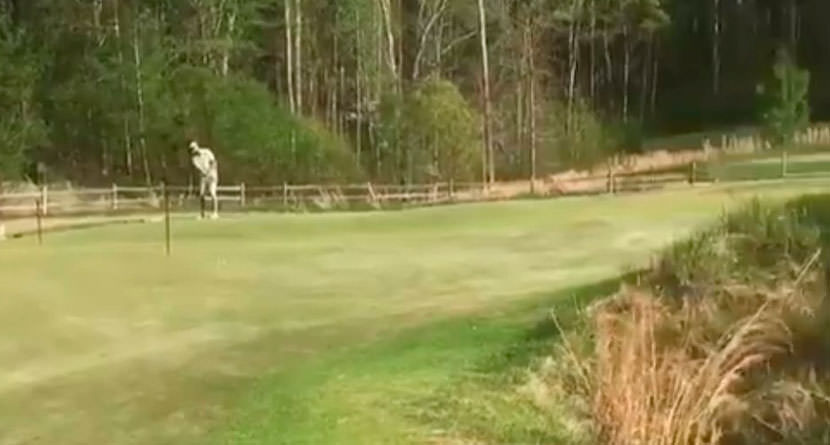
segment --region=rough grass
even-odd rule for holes
[[[830,374],[825,355],[830,338],[825,329],[830,316],[826,299],[826,266],[822,266],[822,252],[826,249],[819,227],[830,206],[830,196],[801,198],[787,206],[770,206],[755,202],[739,212],[726,216],[718,225],[670,248],[637,287],[627,288],[594,310],[596,344],[590,353],[571,353],[571,362],[581,377],[574,387],[591,400],[597,440],[612,445],[638,443],[665,445],[770,443],[779,444],[825,443],[830,437]]]
[[[515,306],[573,287],[616,276],[625,265],[646,264],[651,251],[684,234],[739,199],[759,191],[782,199],[810,187],[825,188],[827,181],[753,189],[711,188],[627,196],[481,204],[388,213],[230,216],[217,222],[175,221],[172,258],[164,259],[161,224],[122,226],[48,235],[42,248],[31,237],[0,244],[0,438],[0,443],[203,443],[230,437],[229,443],[274,443],[276,435],[292,439],[289,443],[396,443],[427,438],[481,437],[509,443],[509,437],[534,438],[551,424],[533,406],[504,424],[494,423],[492,412],[510,413],[512,405],[495,391],[500,373],[467,386],[466,392],[450,389],[467,371],[477,376],[494,351],[510,349],[528,323],[501,324],[497,316]],[[458,416],[437,416],[428,407],[444,399]],[[490,387],[490,403],[466,405],[480,389]]]

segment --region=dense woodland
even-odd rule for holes
[[[776,52],[785,47],[811,75],[810,104],[815,119],[830,115],[830,2],[819,0],[0,0],[0,179],[34,178],[44,165],[50,180],[65,179],[80,183],[184,181],[191,176],[186,145],[193,138],[217,151],[224,181],[259,183],[368,180],[390,182],[524,178],[597,161],[618,150],[636,150],[644,134],[681,132],[754,121],[757,117],[757,86],[770,72]]]

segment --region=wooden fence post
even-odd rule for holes
[[[245,209],[247,200],[246,197],[246,186],[244,182],[242,182],[239,187],[240,193],[240,206]]]
[[[450,202],[452,202],[454,198],[454,178],[450,178],[449,180],[448,189],[448,198]]]
[[[36,210],[36,220],[37,232],[38,244],[42,244],[43,240],[42,233],[42,223],[43,211],[42,198],[36,198],[35,202]]]
[[[41,188],[40,205],[41,211],[44,216],[48,214],[48,187],[45,183]]]
[[[161,188],[162,186],[163,203],[164,213],[165,235],[165,251],[167,256],[170,256],[171,252],[171,237],[170,216],[169,193],[166,182],[162,182]]]
[[[690,185],[694,186],[696,182],[696,174],[697,166],[696,161],[693,160],[690,165],[689,174],[689,178],[688,180]]]
[[[116,183],[112,183],[111,202],[111,206],[112,210],[118,210],[118,187]]]
[[[781,164],[781,177],[784,178],[787,176],[788,164],[788,156],[786,151],[782,151]]]
[[[607,174],[607,193],[610,194],[614,194],[614,183],[613,168],[609,167]]]
[[[376,205],[378,202],[378,200],[371,182],[367,182],[367,190],[370,197],[370,201],[374,204]]]
[[[288,208],[288,186],[287,182],[283,182],[283,204],[284,208]]]

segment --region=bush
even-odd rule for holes
[[[643,122],[633,121],[626,123],[621,123],[614,125],[609,125],[608,134],[608,142],[621,153],[635,154],[643,152],[644,134]]]
[[[223,167],[224,177],[235,176],[250,181],[254,180],[266,183],[342,180],[356,179],[362,176],[346,144],[320,124],[310,119],[299,118],[272,101],[270,93],[264,85],[246,78],[230,76],[222,79],[206,69],[189,67],[179,71],[176,80],[178,95],[176,103],[182,104],[178,112],[181,121],[189,123],[186,133],[215,148],[221,161],[226,161]]]
[[[549,105],[549,109],[541,124],[539,145],[541,162],[553,162],[563,167],[576,169],[591,168],[605,162],[617,154],[640,153],[643,149],[644,132],[643,123],[634,121],[627,123],[604,120],[586,104],[579,102],[575,105],[572,116],[569,120],[566,105],[557,101]],[[545,153],[552,148],[552,153]]]
[[[544,141],[540,146],[552,146],[555,151],[554,156],[560,164],[569,168],[590,168],[606,160],[617,152],[615,131],[612,126],[605,124],[586,104],[578,103],[573,111],[573,115],[569,120],[566,106],[561,103],[553,103],[546,122],[543,137]]]
[[[414,180],[447,180],[451,179],[466,180],[472,179],[480,166],[481,141],[480,134],[480,118],[453,83],[439,78],[431,78],[423,82],[406,99],[403,128],[405,142],[415,163]]]

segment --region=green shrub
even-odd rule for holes
[[[478,172],[482,143],[480,135],[481,121],[477,113],[466,101],[456,86],[451,82],[437,78],[429,78],[420,85],[407,97],[404,116],[404,139],[414,164],[413,178],[416,182],[420,180],[472,180]]]
[[[797,132],[806,128],[809,124],[810,111],[808,101],[810,78],[809,72],[798,67],[787,52],[783,51],[778,54],[778,59],[773,69],[773,75],[766,85],[759,86],[758,91],[761,102],[761,122],[764,127],[767,138],[776,145],[780,145],[792,142]]]
[[[223,176],[229,179],[235,176],[250,182],[256,181],[272,184],[285,181],[294,183],[314,180],[333,181],[347,181],[360,178],[361,174],[345,142],[314,120],[297,117],[281,106],[274,103],[265,85],[247,78],[234,76],[220,77],[205,68],[185,67],[178,71],[175,78],[179,120],[187,123],[185,132],[215,148],[220,159],[226,161],[223,166]]]

